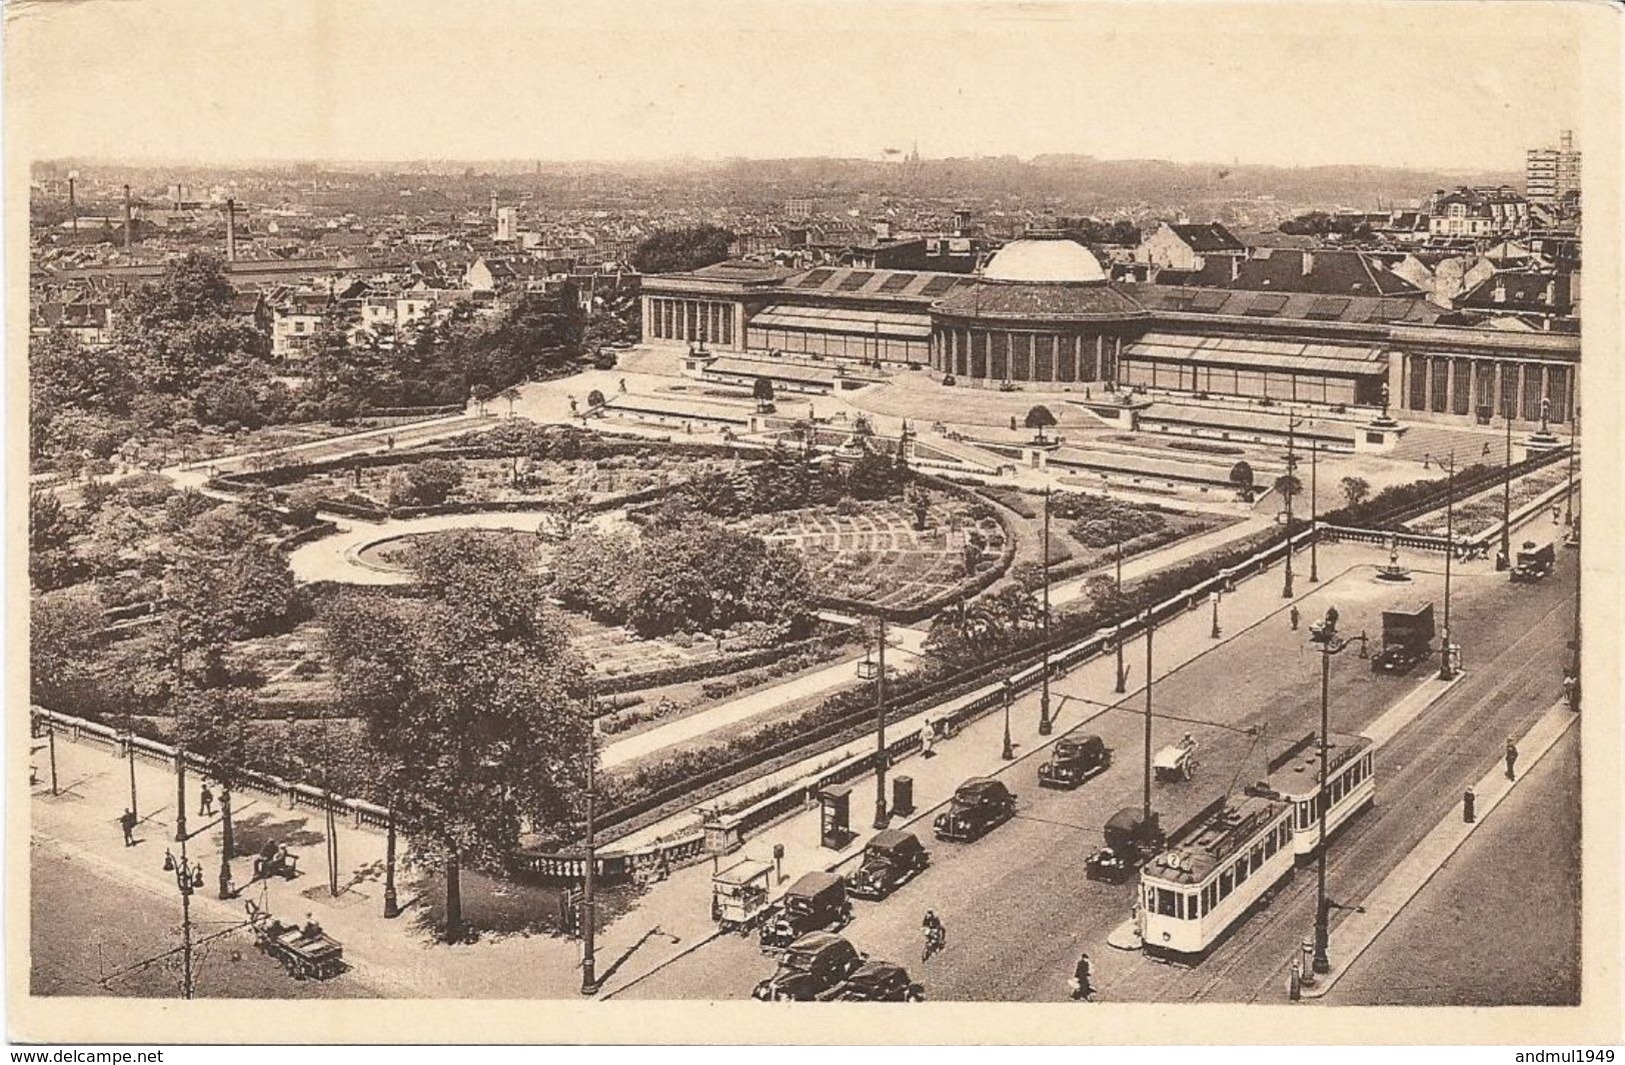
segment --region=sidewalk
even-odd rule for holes
[[[771,685],[753,693],[608,744],[601,749],[600,761],[603,768],[610,769],[647,755],[751,718],[795,700],[825,693],[854,681],[856,663],[863,660],[864,655],[855,655],[782,683]],[[926,634],[917,629],[889,625],[886,645],[919,655]]]
[[[340,895],[330,896],[324,859],[325,817],[319,810],[286,809],[259,795],[238,795],[233,807],[240,855],[231,862],[240,897],[225,902],[217,898],[221,838],[219,819],[196,817],[199,779],[187,774],[188,859],[202,864],[204,884],[192,897],[194,919],[222,928],[245,920],[245,900],[252,900],[283,921],[303,921],[308,912],[342,944],[357,981],[385,996],[409,998],[579,998],[581,947],[579,941],[549,934],[489,936],[471,945],[446,946],[420,925],[423,901],[413,898],[418,875],[398,869],[397,882],[403,913],[392,921],[382,916],[382,872],[387,838],[380,832],[338,823]],[[128,763],[110,752],[59,736],[56,745],[60,796],[50,795],[48,763],[43,748],[34,754],[40,781],[32,789],[31,833],[36,840],[139,891],[173,900],[180,915],[173,874],[162,869],[165,850],[181,853],[174,837],[175,778],[172,770],[138,760],[136,771],[141,820],[133,847],[123,846],[116,819],[129,803]],[[714,931],[708,908],[710,863],[680,870],[653,890],[617,889],[605,892],[599,906],[598,971],[608,989],[669,959]],[[254,852],[266,839],[284,840],[301,859],[299,877],[251,883]],[[525,888],[497,888],[518,896]]]
[[[1476,820],[1465,823],[1459,806],[1424,837],[1362,902],[1361,907],[1332,929],[1328,952],[1335,960],[1331,972],[1318,978],[1314,986],[1302,988],[1305,998],[1318,998],[1327,994],[1341,977],[1435,875],[1490,812],[1507,796],[1532,766],[1538,762],[1579,718],[1561,701],[1551,707],[1518,742],[1520,770],[1517,781],[1508,779],[1503,766],[1498,765],[1472,786],[1476,801]]]

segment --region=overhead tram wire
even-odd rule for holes
[[[1210,727],[1243,735],[1256,736],[1262,730],[1262,726],[1243,727],[1217,721],[1174,714],[1154,710],[1152,715],[1154,719],[1165,720]],[[1080,696],[1058,693],[1056,696],[1063,706],[1069,701],[1076,702],[1098,708],[1102,711],[1119,711],[1133,714],[1137,717],[1144,717],[1144,710],[1131,707],[1122,702],[1107,703]]]

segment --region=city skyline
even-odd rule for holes
[[[1559,128],[1575,128],[1583,148],[1578,35],[1530,34],[1536,10],[1510,3],[1475,16],[1471,34],[1455,37],[1448,72],[1435,61],[1433,36],[1450,5],[1318,9],[1193,2],[1179,12],[1084,4],[753,5],[730,0],[690,0],[650,13],[624,3],[533,6],[490,0],[456,18],[419,1],[349,4],[342,19],[318,1],[221,10],[187,0],[92,2],[13,9],[9,27],[14,64],[29,84],[29,109],[14,111],[38,157],[204,158],[223,164],[270,160],[539,159],[562,163],[831,157],[873,159],[918,148],[926,158],[1081,154],[1103,159],[1276,166],[1364,165],[1424,169],[1518,170],[1526,149],[1554,142]],[[93,67],[34,62],[71,44],[106,56]],[[245,65],[240,44],[267,41],[270,61]]]

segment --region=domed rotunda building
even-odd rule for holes
[[[1139,302],[1112,286],[1098,259],[1083,245],[1062,236],[1032,235],[1007,244],[994,255],[975,282],[952,293],[931,306],[933,368],[966,384],[1021,384],[1062,388],[1117,379],[1117,367],[1124,345],[1145,329],[1150,314]]]

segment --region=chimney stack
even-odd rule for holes
[[[71,171],[68,180],[68,199],[72,232],[77,235],[78,231],[76,201],[76,185],[77,171]]]
[[[228,264],[236,261],[234,214],[234,199],[228,198],[226,202],[227,213],[226,226],[226,260]]]
[[[133,226],[130,189],[130,185],[124,184],[123,191],[124,248],[129,249],[133,243]]]

